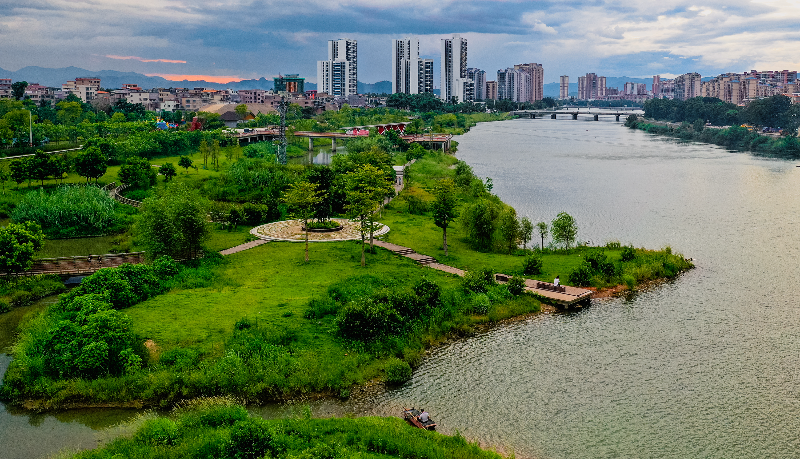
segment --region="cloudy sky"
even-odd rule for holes
[[[707,77],[728,71],[800,69],[800,1],[796,0],[628,0],[624,1],[598,0],[316,0],[294,1],[276,0],[0,0],[0,67],[12,71],[28,65],[47,67],[77,66],[91,70],[116,70],[163,75],[216,77],[219,82],[296,73],[316,82],[316,61],[326,59],[326,40],[340,38],[358,39],[359,80],[370,83],[391,78],[391,39],[412,35],[420,38],[422,57],[433,57],[438,65],[440,39],[458,33],[468,39],[468,65],[485,69],[490,77],[499,69],[525,62],[543,63],[546,83],[558,81],[558,75],[570,75],[572,82],[588,71],[607,76],[647,77],[657,74],[669,76],[695,70]]]

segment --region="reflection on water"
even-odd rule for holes
[[[319,149],[315,151],[311,151],[302,157],[290,158],[288,162],[291,164],[299,164],[308,165],[312,164],[317,165],[329,165],[333,157],[338,154],[346,154],[346,148],[339,146],[335,152],[332,152],[328,149]]]

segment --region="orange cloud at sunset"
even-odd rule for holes
[[[104,56],[107,58],[121,60],[137,60],[143,62],[151,62],[174,63],[187,63],[187,61],[181,60],[159,59],[147,59],[136,56],[127,56],[109,55]]]
[[[238,82],[245,79],[235,76],[223,76],[201,75],[190,75],[168,74],[146,74],[146,76],[156,76],[161,77],[170,81],[181,81],[185,80],[192,81],[196,81],[203,80],[209,82],[223,84],[233,82]]]

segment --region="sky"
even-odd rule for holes
[[[303,1],[259,0],[0,0],[0,67],[14,71],[29,65],[54,68],[73,66],[95,71],[106,70],[131,71],[178,80],[199,78],[221,83],[297,72],[309,82],[316,82],[316,61],[327,59],[326,42],[331,39],[350,38],[358,40],[358,80],[369,83],[391,79],[391,39],[412,36],[420,38],[420,57],[433,58],[438,69],[440,40],[458,34],[468,40],[468,66],[485,69],[491,81],[497,70],[533,61],[544,65],[545,83],[556,82],[560,75],[569,75],[572,82],[589,71],[604,76],[650,77],[657,74],[668,77],[694,71],[706,76],[752,70],[800,70],[800,0],[658,0],[579,0],[307,0]]]

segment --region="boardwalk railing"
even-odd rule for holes
[[[134,207],[141,207],[142,202],[130,199],[120,195],[120,192],[127,188],[128,186],[127,184],[123,184],[117,187],[115,182],[112,182],[104,187],[109,193],[111,197],[121,203],[133,206]]]
[[[59,274],[82,275],[93,273],[103,268],[117,267],[125,263],[136,264],[140,264],[145,263],[145,252],[126,253],[82,256],[37,259],[30,270],[24,272],[11,274],[18,276],[23,276],[43,274]]]

